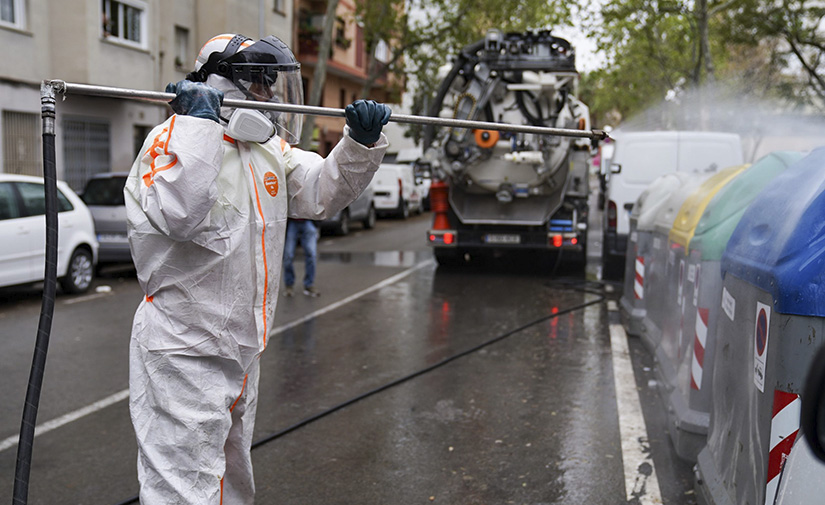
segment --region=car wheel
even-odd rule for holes
[[[348,209],[341,210],[340,220],[335,230],[335,234],[340,236],[344,236],[348,234],[350,226],[349,221],[349,213]]]
[[[371,229],[375,226],[376,222],[376,212],[375,207],[371,205],[368,211],[367,217],[363,220],[363,225],[365,229]]]
[[[403,219],[407,219],[410,215],[409,206],[407,202],[402,199],[399,202],[399,206],[397,210],[397,214],[399,218]]]
[[[61,280],[61,286],[66,293],[82,293],[88,290],[91,285],[95,270],[92,255],[87,249],[77,248],[73,253],[70,259],[66,275]]]

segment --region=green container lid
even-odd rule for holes
[[[791,165],[803,157],[804,153],[788,151],[775,151],[758,160],[747,170],[741,173],[724,187],[720,189],[706,207],[695,229],[694,234],[689,244],[690,250],[700,250],[702,261],[719,261],[733,232],[746,210],[759,193],[778,175]]]
[[[748,165],[740,165],[738,166],[728,167],[718,172],[706,180],[692,193],[684,201],[674,221],[668,237],[669,241],[687,249],[691,239],[695,232],[695,228],[709,202],[720,190],[748,167]]]

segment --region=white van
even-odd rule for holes
[[[614,131],[611,136],[616,144],[609,163],[602,171],[603,184],[605,195],[603,206],[604,231],[603,256],[605,264],[624,264],[629,228],[629,216],[634,203],[647,186],[661,175],[672,172],[715,172],[719,169],[743,163],[741,140],[738,134],[715,132],[678,131],[627,132]]]
[[[382,163],[375,175],[372,182],[375,208],[379,216],[392,216],[406,219],[412,212],[421,213],[421,195],[416,189],[413,164],[398,164]]]

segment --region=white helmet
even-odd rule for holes
[[[287,45],[275,36],[268,36],[256,42],[242,35],[232,34],[223,34],[212,38],[203,46],[195,62],[195,70],[187,75],[187,79],[196,82],[207,82],[224,91],[226,98],[237,98],[249,100],[299,105],[303,105],[303,90],[300,72],[300,65]],[[261,111],[276,127],[279,136],[290,143],[297,143],[300,138],[303,117],[299,114],[268,111]]]

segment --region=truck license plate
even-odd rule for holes
[[[510,234],[487,234],[485,237],[485,242],[493,244],[520,244],[520,235]]]

